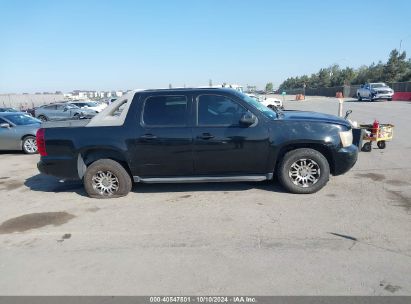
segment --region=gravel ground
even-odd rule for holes
[[[411,102],[357,102],[346,100],[344,108],[353,110],[352,119],[369,124],[376,118],[383,122],[395,123],[394,139],[385,150],[374,149],[369,153],[360,153],[359,160],[355,167],[345,175],[332,178],[323,191],[310,195],[296,195],[285,193],[279,185],[271,182],[253,183],[136,185],[128,197],[111,200],[98,200],[87,198],[80,183],[60,183],[53,178],[37,174],[36,163],[39,157],[13,153],[0,153],[0,295],[270,295],[411,295],[411,129],[410,124]],[[308,97],[304,102],[285,100],[285,108],[309,110],[337,114],[337,99]]]

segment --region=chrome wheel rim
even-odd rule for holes
[[[24,146],[25,151],[29,152],[30,153],[36,153],[37,151],[37,147],[36,140],[33,138],[29,138],[25,140],[23,144]]]
[[[119,188],[119,183],[118,179],[111,171],[107,170],[108,171],[98,171],[92,178],[92,185],[94,190],[98,193],[103,196],[111,196],[117,192]]]
[[[320,178],[321,174],[320,167],[314,160],[308,159],[299,159],[292,164],[289,170],[289,176],[292,182],[296,185],[300,187],[307,188],[317,183]]]

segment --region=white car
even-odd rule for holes
[[[244,94],[258,101],[259,102],[260,102],[264,99],[262,98],[264,97],[250,93],[246,93]]]
[[[357,97],[360,102],[363,99],[367,99],[371,101],[379,99],[385,99],[391,102],[394,92],[391,88],[384,83],[367,83],[365,84],[360,86],[360,87],[357,91]]]
[[[277,108],[283,109],[283,104],[281,100],[277,98],[269,97],[269,98],[249,93],[246,94],[246,95],[252,98],[253,98],[267,107],[273,109],[274,107]]]
[[[107,107],[107,104],[103,103],[100,103],[92,101],[73,101],[68,103],[73,104],[82,109],[94,110],[95,112],[100,113],[103,109]]]
[[[274,107],[278,108],[283,109],[283,103],[280,99],[271,97],[267,98],[265,97],[261,102],[263,105],[269,108],[273,108]]]

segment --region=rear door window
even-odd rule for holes
[[[188,104],[186,96],[152,96],[145,100],[142,118],[142,124],[148,126],[185,126],[187,123],[187,112]]]

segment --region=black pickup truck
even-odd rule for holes
[[[268,109],[257,101],[235,90],[206,88],[208,89],[177,89],[136,91],[123,96],[89,121],[75,121],[55,123],[50,125],[44,124],[37,134],[38,149],[41,157],[37,167],[41,172],[64,179],[82,179],[87,192],[91,197],[104,198],[124,196],[132,189],[132,182],[155,183],[255,181],[270,180],[276,175],[283,186],[292,193],[312,193],[318,191],[328,182],[330,174],[337,175],[347,172],[357,161],[358,148],[352,144],[352,132],[350,124],[345,120],[335,116],[311,112],[285,111]]]

